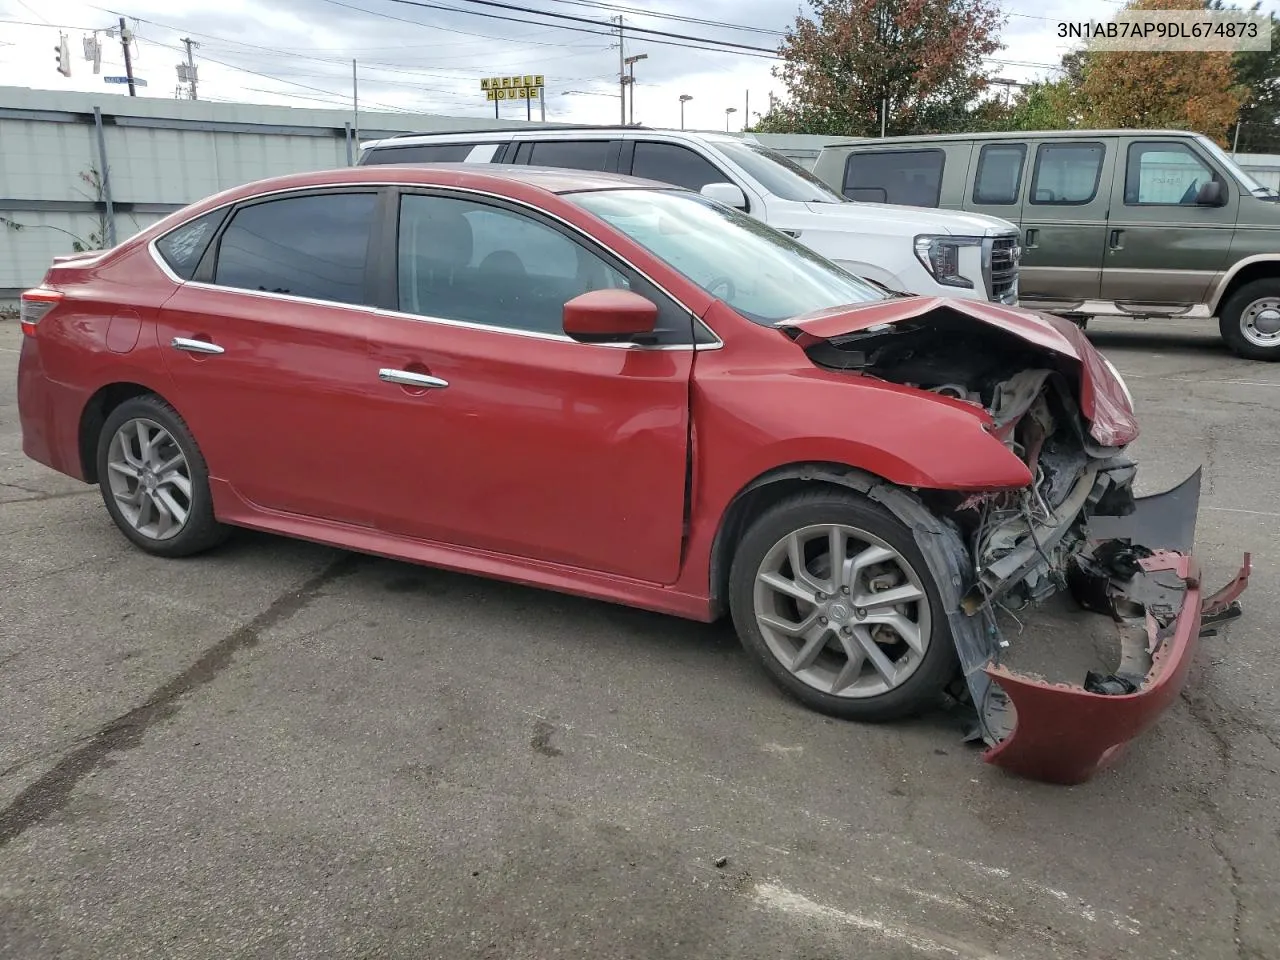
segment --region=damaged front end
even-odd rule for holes
[[[1229,586],[1205,598],[1192,551],[1200,492],[1200,470],[1168,493],[1137,499],[1132,492],[1136,468],[1123,449],[1138,435],[1127,393],[1117,374],[1070,323],[986,305],[942,301],[915,301],[903,316],[834,331],[835,316],[795,325],[797,340],[815,364],[926,390],[985,410],[989,430],[1026,464],[1034,482],[1019,491],[919,492],[936,523],[911,523],[936,583],[964,585],[941,590],[976,719],[973,736],[986,742],[985,760],[1028,777],[1067,784],[1088,780],[1178,697],[1201,634],[1240,614],[1237,598],[1248,584],[1250,558]]]

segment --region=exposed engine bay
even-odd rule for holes
[[[1169,493],[1138,499],[1132,493],[1136,467],[1121,447],[1099,444],[1081,410],[1082,362],[945,307],[914,318],[805,343],[806,354],[820,367],[852,372],[936,393],[952,401],[980,406],[994,421],[988,430],[1027,465],[1033,483],[1019,490],[918,493],[946,534],[916,535],[934,574],[963,579],[949,622],[976,718],[971,738],[987,742],[987,759],[1029,775],[1066,782],[1082,780],[1145,725],[1146,706],[1141,695],[1181,681],[1161,673],[1167,659],[1184,673],[1190,656],[1169,657],[1171,651],[1240,612],[1236,598],[1247,584],[1248,564],[1229,588],[1202,602],[1192,549],[1199,498],[1200,471]],[[1080,747],[1080,726],[1102,727]]]

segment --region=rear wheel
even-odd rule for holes
[[[956,656],[939,595],[910,529],[888,511],[850,492],[826,488],[784,500],[760,515],[739,544],[731,569],[730,606],[739,637],[778,685],[813,709],[846,719],[885,720],[913,714],[935,704],[956,669]]]
[[[160,397],[150,395],[132,398],[119,406],[107,417],[99,437],[97,467],[100,488],[107,510],[122,533],[137,546],[150,553],[167,557],[182,557],[204,551],[224,540],[228,529],[214,520],[206,466],[192,435],[177,412]]]
[[[1249,359],[1269,361],[1280,361],[1280,279],[1267,278],[1253,281],[1243,286],[1228,298],[1220,312],[1220,333],[1236,355]]]

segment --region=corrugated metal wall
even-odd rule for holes
[[[347,111],[185,101],[0,87],[0,217],[21,227],[0,224],[0,301],[12,300],[18,291],[38,282],[53,256],[70,252],[78,241],[94,247],[103,243],[102,193],[93,182],[102,167],[93,108],[100,109],[108,176],[118,240],[124,239],[177,208],[225,188],[273,175],[346,166],[359,147],[349,129],[353,116]],[[511,121],[361,112],[359,140],[405,132],[510,127]]]

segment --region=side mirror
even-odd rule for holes
[[[748,206],[746,197],[742,190],[735,184],[718,182],[704,185],[700,191],[701,195],[722,204],[742,210],[746,210]]]
[[[1200,185],[1195,201],[1196,205],[1209,206],[1223,206],[1226,201],[1222,184],[1218,181],[1212,180]]]
[[[654,333],[658,312],[657,305],[632,291],[617,289],[603,289],[586,292],[568,301],[563,307],[563,329],[567,335],[581,342],[611,342],[622,341]]]

